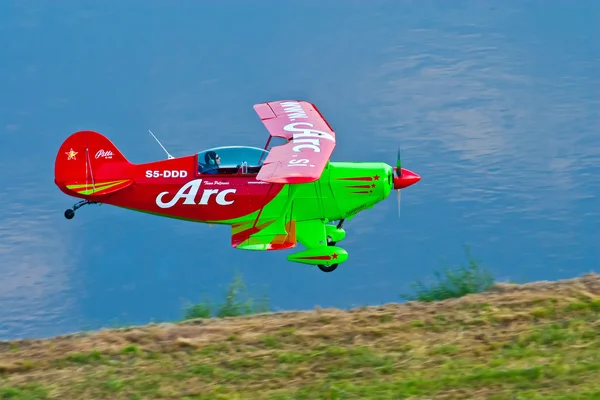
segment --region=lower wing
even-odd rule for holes
[[[239,222],[232,225],[232,234],[231,243],[233,247],[248,250],[280,250],[296,247],[296,225],[294,220],[287,219],[283,216],[275,219],[258,222],[252,218],[252,220]]]

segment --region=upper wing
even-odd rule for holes
[[[336,143],[335,133],[320,113],[314,104],[304,101],[288,100],[255,104],[254,108],[272,137],[281,137],[287,139],[287,144],[272,147],[256,179],[263,181],[275,183],[303,183],[317,181],[328,162]]]

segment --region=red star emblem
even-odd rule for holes
[[[375,188],[376,185],[374,183],[370,186],[373,188]]]
[[[337,253],[333,253],[332,257],[333,259],[337,259],[338,257]]]
[[[378,181],[379,180],[379,176],[377,175],[375,175],[374,178],[375,181]]]
[[[76,154],[78,154],[78,152],[76,152],[71,148],[69,152],[65,152],[65,154],[67,154],[69,160],[73,159],[76,160]]]

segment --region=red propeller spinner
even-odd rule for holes
[[[394,173],[393,188],[397,190],[405,188],[414,184],[418,182],[421,178],[419,175],[407,169],[403,168],[399,169],[402,171],[398,174],[398,167],[393,167]]]

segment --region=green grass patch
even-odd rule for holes
[[[18,387],[14,387],[1,385],[2,380],[0,383],[0,400],[14,400],[44,400],[49,398],[49,389],[45,387],[34,384],[26,384]]]

